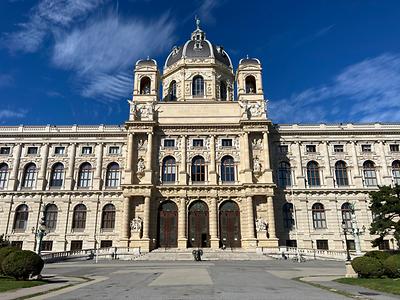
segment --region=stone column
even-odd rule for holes
[[[44,144],[41,150],[41,157],[42,155],[40,170],[38,177],[37,188],[41,190],[45,189],[47,184],[46,179],[47,167],[49,148],[49,144],[47,143],[45,144]]]
[[[103,150],[104,146],[103,143],[99,143],[97,146],[96,157],[96,167],[94,177],[94,189],[101,189],[102,185],[102,170],[103,154]]]
[[[215,185],[217,184],[216,162],[215,145],[215,136],[213,135],[211,135],[210,140],[210,158],[209,177],[209,183]]]
[[[125,176],[124,180],[125,184],[132,184],[132,178],[133,172],[132,168],[133,162],[133,151],[134,137],[133,133],[129,133],[128,135],[127,148],[127,156],[125,172]]]
[[[252,196],[248,196],[246,199],[247,205],[247,213],[248,231],[248,239],[252,239],[255,240],[255,224],[254,217],[253,204],[253,200]]]
[[[269,238],[272,239],[276,239],[276,234],[275,221],[274,210],[273,197],[269,196],[268,198],[267,196],[267,203],[268,217],[268,221],[269,227],[268,225]]]
[[[180,152],[181,150],[181,160],[179,174],[179,184],[184,185],[188,184],[187,183],[187,164],[186,151],[187,139],[186,135],[182,135],[181,138],[181,144],[180,142],[181,147]]]
[[[144,197],[144,211],[143,230],[143,239],[149,239],[150,218],[150,203],[151,199],[149,196],[145,196],[147,197]]]
[[[391,174],[389,174],[386,158],[385,148],[385,144],[384,141],[380,141],[379,144],[380,149],[379,150],[381,158],[381,162],[382,170],[380,176],[382,178],[382,182],[381,182],[378,184],[385,185],[391,185],[392,183],[392,178]]]
[[[269,142],[268,131],[263,133],[263,144],[264,158],[264,162],[265,182],[271,183],[273,182],[271,166],[270,165],[270,159]]]
[[[179,214],[178,225],[178,248],[183,249],[185,249],[187,246],[186,226],[186,198],[182,197],[180,200]]]
[[[359,166],[358,166],[357,147],[357,142],[353,141],[352,143],[351,141],[351,152],[353,160],[353,166],[354,166],[353,170],[353,174],[354,180],[353,182],[355,186],[362,187],[363,185],[363,178],[360,172]]]
[[[332,174],[331,166],[330,165],[329,150],[329,146],[328,142],[325,141],[323,144],[323,151],[325,170],[325,180],[324,184],[329,187],[333,187],[334,186],[334,182]]]
[[[301,144],[300,142],[296,142],[294,149],[294,156],[297,158],[298,162],[296,169],[295,167],[294,170],[295,178],[294,185],[295,185],[299,188],[305,188],[305,178],[303,174],[302,158],[301,151]]]
[[[21,155],[22,149],[22,144],[18,144],[15,146],[14,155],[13,166],[11,174],[10,179],[9,187],[13,190],[17,190],[18,186],[18,178],[20,162]]]
[[[148,133],[148,138],[146,155],[145,174],[144,181],[147,183],[151,183],[152,181],[152,159],[153,137],[153,133],[151,132]]]
[[[123,203],[122,222],[122,240],[126,240],[127,241],[129,240],[130,230],[130,197],[124,197]]]
[[[67,189],[71,189],[72,190],[74,186],[74,169],[75,165],[76,147],[76,143],[71,143],[68,150],[69,154],[69,159],[68,172],[67,172],[65,188]]]
[[[241,163],[244,168],[242,171],[244,175],[243,183],[252,183],[252,171],[250,163],[249,140],[249,136],[248,132],[245,132],[242,136],[242,140],[243,144],[242,153]]]
[[[210,217],[210,236],[211,248],[214,249],[218,249],[219,247],[218,226],[218,210],[217,197],[212,197],[211,199],[210,212],[209,219]]]

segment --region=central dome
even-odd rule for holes
[[[205,33],[199,27],[199,21],[197,21],[197,26],[196,30],[191,33],[191,39],[187,41],[184,45],[179,47],[175,46],[170,53],[167,58],[165,63],[164,68],[167,68],[178,62],[181,58],[212,58],[226,66],[232,69],[232,65],[231,60],[229,56],[222,46],[217,46],[213,44],[205,38]]]

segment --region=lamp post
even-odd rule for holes
[[[346,222],[344,221],[342,221],[342,227],[345,239],[345,244],[347,256],[346,260],[349,261],[351,261],[351,258],[349,249],[348,244],[347,233]]]
[[[39,224],[36,234],[37,242],[37,247],[36,251],[38,255],[40,255],[42,248],[42,242],[43,238],[47,233],[47,227],[45,223],[45,219],[46,218],[42,217]]]

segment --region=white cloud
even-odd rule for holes
[[[353,121],[367,122],[380,121],[400,121],[400,54],[383,54],[378,57],[367,59],[359,63],[347,67],[334,78],[331,83],[314,88],[311,88],[295,94],[288,98],[270,102],[270,114],[272,118],[280,122],[330,122]]]
[[[23,118],[26,116],[27,112],[26,110],[20,110],[2,109],[4,110],[0,110],[0,121],[3,121],[4,119],[17,118]]]
[[[35,52],[41,45],[48,34],[55,30],[66,27],[86,16],[96,8],[109,0],[40,0],[37,5],[32,8],[29,15],[29,20],[26,22],[18,24],[19,28],[16,32],[6,34],[3,38],[3,46],[10,49],[12,51]]]
[[[197,10],[197,14],[198,12],[200,19],[209,23],[215,23],[215,18],[212,12],[213,10],[214,9],[222,4],[223,4],[224,0],[201,0],[201,4]]]

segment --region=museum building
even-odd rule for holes
[[[359,228],[362,250],[369,250],[374,237],[367,231],[373,217],[369,209],[369,192],[377,190],[378,185],[400,184],[400,124],[274,124],[269,118],[262,83],[262,64],[255,58],[242,58],[235,73],[229,56],[223,47],[210,43],[198,24],[184,46],[174,47],[167,58],[161,74],[157,62],[151,59],[140,60],[135,64],[133,98],[129,101],[129,119],[122,125],[74,126],[0,126],[0,234],[4,233],[15,246],[32,250],[36,248],[36,233],[42,217],[48,231],[42,242],[42,251],[60,251],[114,247],[139,248],[143,253],[158,248],[210,248],[275,249],[280,246],[327,250],[345,250],[344,229]],[[380,248],[395,248],[395,242],[388,237]],[[354,249],[354,241],[350,233],[348,246]]]

